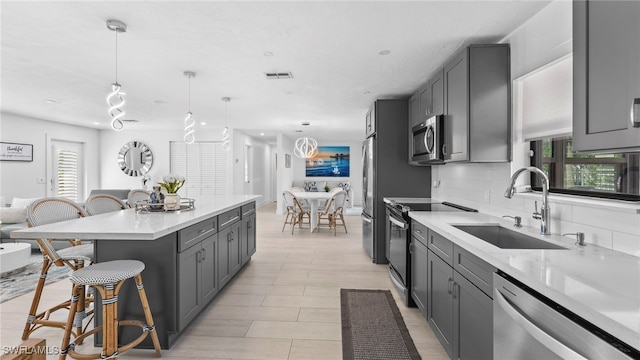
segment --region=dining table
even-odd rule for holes
[[[334,195],[330,192],[315,192],[312,191],[308,192],[298,192],[292,193],[300,200],[307,200],[310,206],[310,232],[313,232],[317,228],[318,216],[318,207],[321,200],[328,201]]]

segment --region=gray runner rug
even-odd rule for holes
[[[400,312],[389,290],[375,290],[341,289],[341,311],[343,360],[391,360],[402,359],[415,360],[421,358],[409,334]]]

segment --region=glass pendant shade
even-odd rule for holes
[[[195,141],[195,120],[191,111],[190,106],[191,102],[190,89],[190,79],[196,76],[195,72],[189,71],[184,71],[183,75],[189,79],[188,94],[189,109],[186,116],[184,120],[184,134],[183,139],[186,144],[193,144]]]
[[[309,158],[314,156],[318,153],[317,148],[318,147],[317,142],[315,139],[307,137],[297,139],[295,145],[294,149],[294,153],[297,157],[302,158]]]

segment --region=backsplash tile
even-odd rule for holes
[[[523,225],[538,228],[541,222],[531,217],[534,210],[534,201],[538,201],[538,209],[540,209],[542,197],[532,199],[518,196],[508,199],[503,196],[511,175],[511,163],[485,164],[459,164],[451,163],[444,166],[432,166],[432,180],[440,180],[440,188],[432,188],[432,198],[451,202],[477,209],[481,212],[498,217],[505,215],[522,216]],[[565,198],[561,204],[550,198],[551,220],[551,229],[553,233],[566,233],[585,232],[585,242],[640,257],[640,214],[605,209],[568,202]]]

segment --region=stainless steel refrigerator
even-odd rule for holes
[[[386,215],[383,197],[430,197],[431,167],[421,167],[409,165],[409,141],[408,104],[407,100],[377,100],[367,114],[367,138],[363,144],[362,164],[363,176],[363,202],[362,225],[363,247],[375,263],[388,263],[385,255]]]

